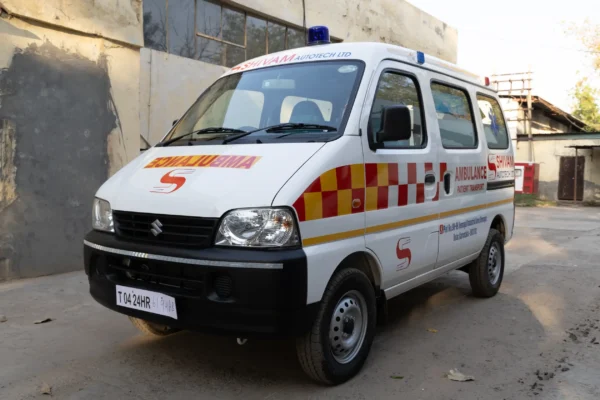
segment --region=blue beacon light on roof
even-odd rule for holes
[[[418,64],[424,64],[425,62],[425,54],[423,52],[419,51],[417,51],[417,60]]]
[[[308,29],[308,45],[310,46],[314,45],[327,44],[331,43],[330,39],[329,30],[326,26],[316,26]]]

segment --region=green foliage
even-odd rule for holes
[[[588,125],[588,130],[597,132],[600,131],[600,110],[597,102],[599,91],[591,87],[585,78],[578,82],[574,90],[573,95],[574,102],[573,115],[584,122]]]
[[[525,194],[515,193],[515,202],[516,206],[521,207],[539,207],[554,206],[557,204],[554,201],[540,200],[537,195],[529,194]]]
[[[600,91],[590,85],[587,78],[582,78],[576,85],[573,91],[572,95],[574,102],[573,115],[584,122],[588,125],[588,131],[600,131],[600,109],[599,105]],[[589,53],[597,76],[600,76],[600,25],[594,25],[589,21],[582,25],[574,25],[566,31],[579,39]]]

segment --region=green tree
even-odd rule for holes
[[[578,81],[572,93],[573,103],[573,115],[587,124],[590,131],[600,131],[600,109],[598,101],[600,98],[600,91],[592,86],[586,77]],[[591,58],[593,67],[595,71],[595,76],[600,77],[600,25],[593,25],[588,21],[582,26],[573,26],[567,31],[572,35],[578,38],[585,47]]]
[[[574,106],[573,115],[587,124],[590,131],[600,131],[600,110],[597,101],[599,92],[596,88],[595,90],[588,82],[586,77],[578,82],[573,92]]]

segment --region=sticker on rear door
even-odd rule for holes
[[[511,155],[500,155],[490,154],[488,157],[488,181],[490,181],[514,178],[514,157]]]

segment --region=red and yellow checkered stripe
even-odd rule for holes
[[[308,221],[403,206],[425,202],[425,185],[424,180],[425,172],[433,172],[434,163],[368,163],[342,166],[327,171],[313,181],[294,203],[300,221]],[[439,197],[439,179],[445,174],[446,164],[442,162],[439,166],[439,172],[436,176],[437,193],[431,201],[437,201]],[[398,175],[402,170],[402,178]]]
[[[365,173],[363,164],[353,164],[335,168],[324,173],[316,179],[303,193],[296,201],[293,205],[297,212],[300,221],[306,221],[364,212],[365,182]]]

